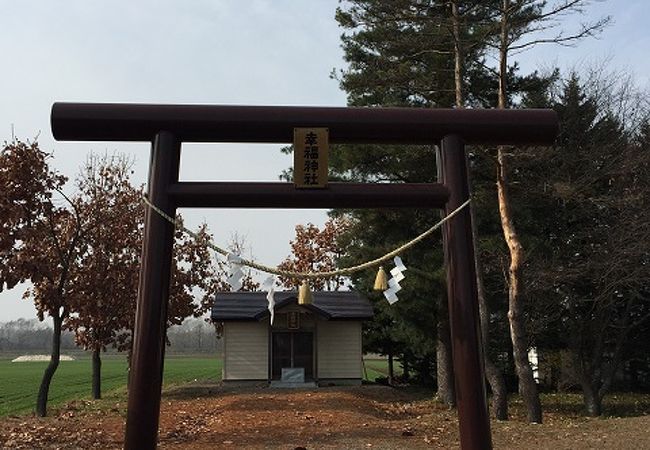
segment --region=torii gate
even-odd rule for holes
[[[558,118],[552,110],[491,110],[457,109],[238,106],[56,103],[52,107],[51,122],[54,137],[58,140],[91,141],[151,141],[152,148],[147,197],[172,218],[178,207],[306,208],[344,208],[423,207],[440,208],[449,213],[465,202],[470,195],[465,144],[551,144],[558,133]],[[290,143],[295,127],[328,128],[331,143],[440,144],[438,175],[439,184],[379,184],[331,183],[323,190],[297,190],[292,183],[204,182],[178,182],[181,142]],[[154,449],[157,441],[174,226],[149,208],[146,214],[129,388],[128,409],[124,447],[129,450]],[[486,397],[478,315],[478,303],[470,211],[465,208],[443,226],[443,234],[452,346],[461,446],[464,450],[492,448]]]

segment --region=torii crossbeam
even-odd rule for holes
[[[558,118],[552,110],[483,110],[461,109],[308,107],[113,104],[54,103],[51,117],[53,135],[58,140],[91,141],[152,141],[151,163],[148,184],[148,199],[172,217],[178,207],[333,208],[428,207],[453,211],[467,200],[470,194],[465,144],[551,144],[558,133]],[[178,182],[181,142],[290,143],[296,127],[328,127],[330,143],[439,144],[439,184],[380,184],[331,183],[328,188],[317,191],[296,190],[291,183],[270,183]],[[157,441],[173,238],[173,225],[148,208],[146,215],[129,388],[128,411],[124,447],[130,450],[155,449]],[[463,450],[492,448],[486,397],[478,315],[478,303],[470,211],[466,208],[444,225],[443,234],[453,357],[461,444]]]

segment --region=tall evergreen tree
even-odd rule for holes
[[[351,105],[356,106],[408,106],[412,107],[493,106],[497,101],[498,72],[486,68],[484,57],[489,35],[495,31],[494,14],[496,2],[461,1],[451,2],[435,2],[409,1],[387,2],[364,0],[347,3],[347,8],[337,10],[337,20],[347,31],[342,38],[348,68],[337,75]],[[340,178],[357,181],[436,182],[434,170],[435,149],[431,147],[422,148],[387,146],[374,146],[361,149],[348,146],[335,150],[331,165],[332,172]],[[454,400],[446,305],[440,279],[437,294],[426,294],[433,299],[438,299],[438,311],[434,316],[438,321],[438,372],[439,398],[452,405]],[[506,77],[514,92],[533,88],[539,76],[518,77],[516,67],[509,68]],[[495,408],[500,419],[506,418],[504,384],[498,382],[498,368],[491,366],[494,370],[491,379],[492,389],[500,393],[500,407]],[[355,216],[371,223],[382,219],[355,211]],[[497,209],[489,200],[484,203],[477,202],[473,207]],[[473,163],[472,170],[491,170],[490,165]],[[484,161],[486,156],[475,149],[472,157]],[[409,212],[400,212],[404,221],[409,221]],[[482,308],[485,318],[489,317],[486,308]],[[431,222],[437,218],[431,215]]]
[[[348,94],[348,104],[355,106],[453,107],[457,104],[459,92],[455,75],[462,66],[462,72],[470,81],[466,83],[465,96],[468,104],[483,104],[489,100],[486,92],[495,92],[495,81],[481,69],[483,45],[474,37],[481,22],[475,19],[481,14],[480,2],[460,2],[456,10],[452,11],[446,2],[425,2],[413,0],[390,2],[365,0],[351,2],[337,11],[337,20],[347,32],[341,39],[348,67],[338,74],[341,86]],[[405,258],[427,275],[412,295],[402,294],[413,306],[413,320],[409,320],[406,306],[396,306],[389,309],[383,303],[377,313],[393,319],[379,322],[393,324],[385,333],[387,338],[375,340],[388,343],[398,335],[397,330],[403,330],[403,334],[417,333],[427,337],[437,328],[437,342],[429,340],[429,354],[421,349],[413,355],[402,354],[402,358],[413,358],[415,367],[427,371],[437,361],[438,398],[452,406],[455,400],[445,292],[441,271],[432,270],[431,262],[435,260],[440,268],[442,259],[438,242],[431,257],[407,254]],[[335,150],[330,167],[337,177],[353,181],[436,182],[435,147],[372,146],[361,149],[347,146]],[[405,224],[422,224],[412,232],[420,232],[437,220],[437,213],[421,211],[392,211],[390,221],[395,229],[406,228]],[[377,211],[351,213],[362,225],[353,236],[368,249],[373,233],[367,228],[386,220],[385,213]],[[396,230],[390,228],[378,237],[376,244],[383,248],[400,243]],[[463,20],[475,25],[453,26],[452,15],[454,11]],[[422,378],[430,378],[433,374],[419,373]],[[456,51],[462,39],[463,52]],[[416,285],[421,282],[411,279],[408,284]],[[398,348],[400,343],[396,341],[390,348]],[[438,348],[437,355],[432,353],[433,348]],[[430,321],[421,321],[426,316]]]

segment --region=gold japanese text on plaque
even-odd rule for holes
[[[325,188],[327,185],[328,172],[329,132],[327,128],[294,128],[294,182],[296,188]]]

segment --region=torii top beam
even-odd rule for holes
[[[466,144],[551,144],[558,133],[558,118],[554,110],[542,109],[514,110],[474,109],[381,108],[276,106],[194,105],[169,105],[100,103],[55,103],[52,108],[51,123],[54,136],[57,140],[86,141],[152,141],[157,133],[164,130],[170,132],[182,142],[227,142],[292,143],[294,127],[328,127],[330,143],[437,144],[446,135],[460,135]]]

